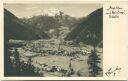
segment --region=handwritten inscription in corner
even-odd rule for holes
[[[115,76],[120,73],[121,69],[121,68],[117,66],[116,68],[109,68],[105,73],[105,75],[109,77],[110,76]]]
[[[118,18],[122,15],[125,15],[125,9],[121,8],[123,7],[117,6],[109,6],[106,11],[105,14],[106,15],[108,15],[110,19],[111,18]]]

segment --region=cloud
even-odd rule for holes
[[[26,10],[30,10],[37,9],[40,7],[27,7]]]

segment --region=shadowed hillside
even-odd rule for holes
[[[102,8],[99,9],[93,12],[86,17],[80,19],[76,24],[76,28],[70,33],[69,34],[65,39],[66,40],[75,40],[75,42],[80,43],[78,42],[83,42],[87,44],[93,45],[97,45],[101,42],[103,38],[102,33],[103,35],[103,12],[102,14],[103,10]]]
[[[36,28],[31,26],[32,25],[29,25],[23,22],[10,12],[8,10],[4,9],[4,24],[5,30],[4,28],[5,32],[5,38],[6,40],[10,39],[23,40],[33,40],[43,38],[48,38],[48,37],[44,32],[40,32],[43,34],[40,34]]]

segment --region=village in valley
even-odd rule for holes
[[[37,71],[44,76],[60,76],[58,77],[67,76],[75,76],[73,77],[82,76],[89,76],[88,71],[89,66],[88,68],[87,60],[90,53],[91,55],[91,51],[93,48],[92,46],[83,44],[84,43],[80,43],[78,47],[78,45],[73,45],[73,42],[71,41],[65,41],[63,42],[59,40],[55,39],[49,39],[51,40],[47,40],[27,41],[20,41],[22,40],[17,41],[17,44],[26,45],[19,48],[11,47],[10,50],[11,54],[12,52],[12,56],[10,58],[14,56],[13,54],[15,54],[15,50],[16,48],[18,53],[19,51],[19,55],[20,61],[21,61],[27,64],[28,60],[31,60],[32,65],[36,68],[35,71],[36,73]],[[96,52],[100,55],[102,53],[103,49],[101,48],[97,48],[98,51]],[[10,43],[16,43],[16,40],[10,40]],[[15,61],[14,59],[10,59],[13,61],[13,60]],[[101,64],[100,66],[102,66]]]
[[[5,12],[5,57],[5,76],[29,76],[50,77],[99,77],[103,76],[103,72],[102,68],[103,64],[103,50],[102,19],[102,8],[100,8],[95,10],[85,17],[78,18],[72,17],[68,15],[61,11],[57,11],[57,13],[52,16],[51,17],[48,13],[46,14],[33,16],[29,18],[19,18],[17,17],[9,11],[5,9],[4,14]]]

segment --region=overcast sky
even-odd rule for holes
[[[86,16],[90,13],[97,9],[102,7],[102,5],[98,4],[5,4],[4,7],[8,10],[14,14],[18,17],[20,18],[25,17],[30,17],[34,15],[40,15],[46,13],[48,13],[48,15],[52,15],[51,16],[58,12],[59,11],[63,11],[64,13],[74,17],[81,17]]]

